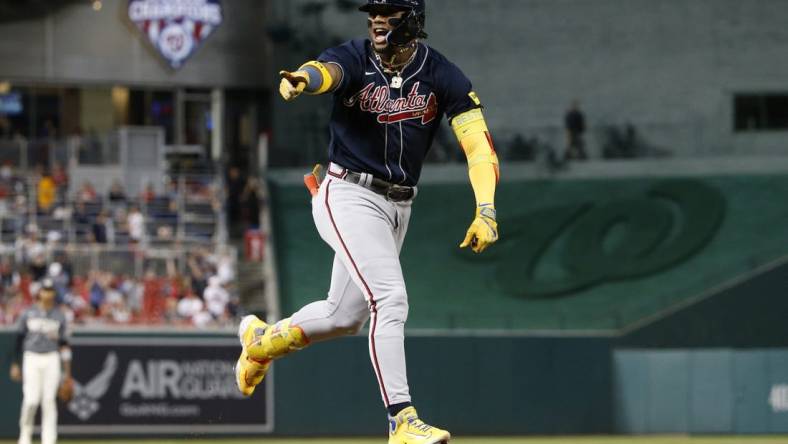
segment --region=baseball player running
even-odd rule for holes
[[[238,330],[243,350],[236,366],[236,383],[243,394],[250,395],[263,378],[272,361],[309,344],[358,332],[369,319],[369,352],[382,398],[389,412],[389,444],[425,444],[449,442],[450,433],[422,422],[411,402],[406,372],[403,329],[408,315],[408,297],[399,259],[423,162],[443,115],[447,116],[468,159],[469,175],[477,203],[475,217],[460,246],[480,253],[498,239],[494,195],[498,177],[498,162],[478,99],[465,75],[442,55],[424,43],[425,0],[369,0],[360,10],[368,13],[368,39],[353,40],[323,52],[316,61],[309,61],[293,72],[281,71],[280,95],[288,102],[303,93],[314,95],[332,93],[334,101],[330,124],[329,165],[326,177],[312,201],[314,222],[323,240],[336,252],[327,300],[311,303],[288,318],[270,326],[252,315],[243,319]]]
[[[63,368],[63,381],[71,381],[69,334],[65,316],[55,303],[56,291],[51,280],[45,279],[38,293],[38,302],[23,313],[18,322],[18,332],[15,361],[11,368],[11,378],[15,381],[23,381],[23,399],[20,417],[20,429],[19,444],[31,444],[35,415],[39,405],[41,405],[42,419],[41,440],[42,444],[54,444],[57,440],[57,412],[56,397],[61,380],[61,361]],[[21,371],[19,364],[22,359]]]

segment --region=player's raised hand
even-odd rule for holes
[[[15,363],[11,365],[10,372],[10,377],[12,381],[16,382],[20,382],[22,379],[21,371],[19,365]]]
[[[459,248],[464,248],[470,246],[475,253],[480,253],[498,240],[498,229],[496,219],[496,209],[492,206],[479,206],[476,211],[476,215],[474,220],[467,231],[465,238]]]
[[[287,72],[289,71],[280,71],[281,80],[279,90],[280,94],[285,101],[289,101],[293,100],[303,92],[309,81],[308,74],[303,71]]]

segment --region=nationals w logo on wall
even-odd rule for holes
[[[684,179],[657,182],[645,190],[626,197],[597,202],[574,203],[539,209],[519,216],[503,225],[512,227],[496,249],[480,260],[496,262],[496,274],[503,290],[512,295],[530,298],[558,297],[571,295],[587,288],[611,282],[648,277],[678,265],[700,252],[717,233],[725,215],[726,205],[725,197],[719,190],[700,181]],[[463,251],[451,250],[467,260],[480,261]],[[619,237],[611,240],[617,232]]]
[[[168,62],[172,68],[177,69],[198,49],[200,45],[222,22],[222,8],[220,0],[129,0],[128,13],[129,18],[148,39],[153,46]]]

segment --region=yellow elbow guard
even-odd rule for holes
[[[483,164],[492,164],[495,174],[495,180],[497,183],[499,177],[498,160],[491,137],[481,110],[477,108],[458,115],[452,119],[452,127],[467,157],[469,170],[473,169],[475,166]]]
[[[323,94],[329,91],[333,83],[333,80],[330,73],[324,64],[316,61],[309,61],[301,66],[299,70],[307,73],[309,77],[304,92],[311,95],[318,95]]]

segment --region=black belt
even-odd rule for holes
[[[370,175],[354,172],[344,168],[340,171],[333,171],[330,166],[327,173],[332,176],[354,184],[360,185],[374,192],[383,196],[388,200],[394,202],[400,202],[413,199],[416,193],[414,187],[404,186],[388,182],[378,178],[372,177],[369,179]]]

